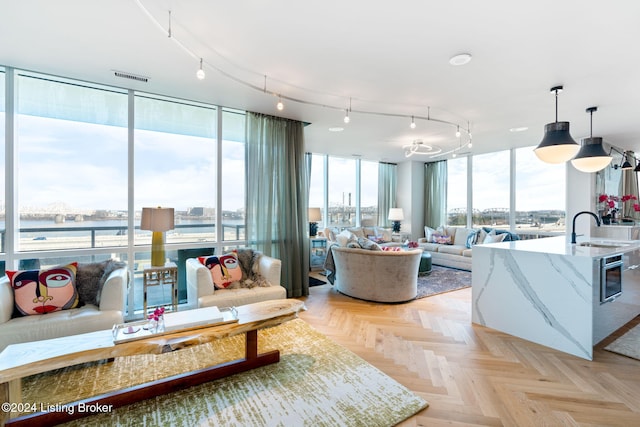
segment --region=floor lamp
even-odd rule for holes
[[[140,227],[143,230],[147,230],[152,231],[151,266],[156,267],[164,266],[166,260],[164,244],[165,244],[165,232],[174,229],[175,225],[174,220],[174,208],[166,208],[158,207],[156,208],[142,208],[141,224]]]

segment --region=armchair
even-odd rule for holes
[[[39,315],[34,315],[12,318],[14,307],[14,297],[10,282],[7,276],[0,278],[0,351],[4,350],[10,344],[35,341],[85,333],[112,328],[114,324],[123,323],[128,279],[128,269],[120,268],[111,273],[103,285],[99,307],[89,303],[81,307]]]
[[[281,260],[262,255],[259,262],[259,274],[267,280],[273,286],[247,288],[227,289],[215,289],[210,271],[195,258],[186,259],[187,295],[189,309],[213,306],[224,307],[238,306],[267,300],[280,299],[285,299],[287,295],[286,289],[280,285],[281,271]]]

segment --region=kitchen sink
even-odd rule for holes
[[[601,248],[612,248],[625,247],[630,245],[629,243],[621,242],[598,242],[595,241],[591,242],[583,242],[578,245],[581,246],[588,247]]]

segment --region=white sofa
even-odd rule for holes
[[[99,307],[89,303],[81,307],[53,312],[41,315],[34,315],[11,318],[14,308],[14,295],[7,275],[0,279],[0,351],[11,344],[35,341],[108,329],[112,329],[113,325],[124,322],[124,315],[126,296],[128,284],[128,272],[126,268],[120,268],[112,272],[104,283],[101,294]]]
[[[441,227],[441,234],[451,237],[452,244],[443,244],[431,242],[430,236],[418,239],[418,244],[421,249],[431,254],[432,264],[438,265],[470,271],[472,270],[472,249],[467,246],[467,240],[471,232],[476,234],[476,230],[460,227]],[[425,227],[425,234],[430,234]]]
[[[238,306],[268,300],[287,298],[286,289],[280,285],[281,271],[281,260],[262,255],[259,262],[259,274],[267,280],[273,286],[232,289],[215,289],[210,271],[195,258],[186,259],[187,296],[189,308],[196,308],[213,306],[224,307]]]
[[[327,239],[327,247],[330,247],[333,243],[337,243],[336,236],[345,230],[349,231],[354,234],[358,238],[366,238],[377,242],[382,247],[388,246],[393,247],[398,246],[402,246],[402,242],[394,242],[391,229],[375,226],[371,226],[369,227],[366,226],[362,227],[352,227],[341,230],[336,227],[328,227],[323,230],[324,235]],[[379,239],[371,238],[373,237],[377,237]]]
[[[334,245],[330,247],[332,253],[335,275],[334,285],[337,291],[348,296],[369,301],[390,303],[395,302],[405,302],[416,298],[417,292],[417,285],[418,271],[422,253],[420,249],[401,251],[384,251],[342,247]]]

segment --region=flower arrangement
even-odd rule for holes
[[[409,249],[410,248],[418,248],[418,243],[415,241],[409,241],[407,245]]]
[[[165,311],[165,308],[163,307],[157,307],[152,314],[151,313],[148,317],[149,320],[153,320],[158,321],[162,318]]]
[[[621,202],[624,206],[625,202],[636,201],[639,199],[634,195],[624,195],[620,197],[619,196],[602,194],[598,197],[598,202],[604,204],[605,215],[615,218],[615,215],[619,210],[617,206],[618,202]],[[632,208],[634,212],[640,212],[640,203],[634,202],[628,207],[626,212],[623,211],[622,214],[627,217],[632,216]]]
[[[147,329],[153,333],[164,332],[164,320],[163,316],[165,311],[164,307],[157,307],[148,317],[149,325]]]

